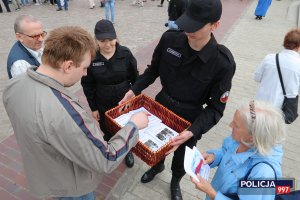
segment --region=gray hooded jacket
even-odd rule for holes
[[[35,72],[35,69],[28,69],[26,73],[10,80],[3,94],[3,102],[8,115],[11,122],[22,154],[25,172],[30,190],[38,197],[52,197],[79,196],[91,192],[98,186],[99,176],[103,172],[108,173],[114,170],[120,163],[131,148],[136,145],[138,138],[138,129],[134,124],[130,122],[122,129],[107,143],[103,140],[102,135],[98,127],[85,111],[74,95],[59,83],[53,79]]]

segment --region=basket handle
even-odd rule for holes
[[[119,113],[126,112],[127,108],[128,110],[131,105],[131,103],[127,103],[125,104],[121,107],[119,109]]]

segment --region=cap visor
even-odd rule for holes
[[[190,33],[196,32],[197,31],[202,28],[205,24],[195,20],[188,16],[185,12],[181,17],[177,19],[175,23],[177,24],[179,28],[185,32]]]
[[[100,33],[102,34],[97,34],[95,35],[97,40],[112,39],[116,39],[116,34],[114,33]]]

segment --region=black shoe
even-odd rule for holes
[[[125,157],[125,163],[128,168],[132,168],[134,164],[134,157],[132,153],[133,152],[129,152]]]
[[[61,8],[59,8],[55,11],[62,11],[64,9]]]
[[[146,172],[145,172],[141,178],[141,182],[143,183],[147,183],[153,180],[156,175],[164,170],[165,168],[164,164],[159,165],[161,166],[155,166],[151,168]]]
[[[255,20],[256,19],[257,20],[262,20],[262,16],[258,16],[260,15],[256,16]]]
[[[170,187],[171,193],[171,200],[182,200],[182,196],[180,186],[180,182],[181,178],[179,178],[172,176]]]

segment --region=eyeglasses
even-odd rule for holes
[[[255,106],[254,101],[255,100],[253,100],[249,102],[249,107],[250,113],[252,124],[253,124],[256,118]]]
[[[29,35],[22,33],[18,33],[24,35],[31,38],[35,40],[38,40],[40,37],[45,38],[45,37],[47,34],[46,30],[45,32],[44,30],[42,33],[35,35]]]

